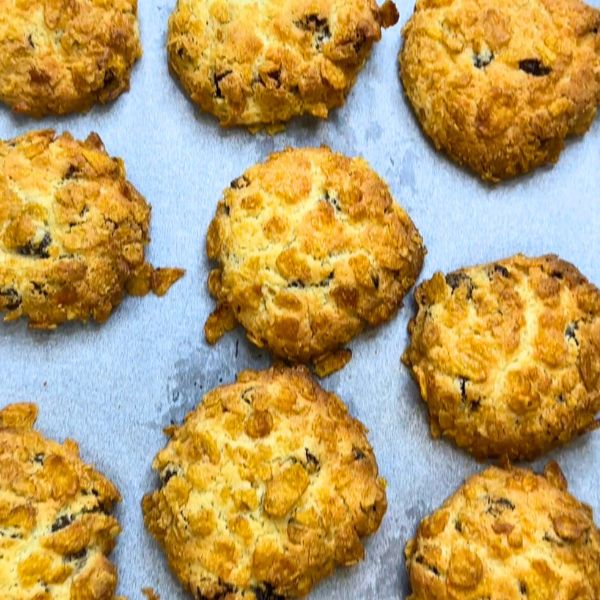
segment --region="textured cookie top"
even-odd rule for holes
[[[439,273],[415,290],[418,313],[408,326],[412,339],[403,359],[412,369],[423,398],[428,404],[432,433],[436,436],[442,433],[478,457],[499,456],[531,459],[581,433],[597,428],[600,424],[594,417],[600,410],[600,291],[586,280],[575,267],[554,256],[532,258],[519,255],[499,262],[456,271],[445,276]]]
[[[129,88],[130,72],[134,63],[141,55],[137,16],[137,0],[0,0],[0,100],[19,112],[40,117],[48,113],[59,114],[88,110],[96,102],[108,102]]]
[[[600,532],[594,523],[591,508],[580,502],[566,491],[567,484],[557,464],[550,462],[541,476],[528,470],[491,468],[471,478],[438,510],[421,522],[416,537],[406,546],[406,563],[412,588],[411,600],[597,600],[600,596]]]
[[[505,2],[501,0],[417,0],[416,9],[404,31],[404,44],[400,58],[402,78],[406,92],[425,131],[437,147],[445,150],[453,159],[471,168],[485,179],[493,181],[523,173],[545,163],[556,161],[567,135],[584,133],[591,123],[600,102],[600,12],[577,0],[533,0],[529,2]]]
[[[252,167],[226,190],[208,231],[207,250],[209,258],[218,262],[220,266],[210,274],[209,289],[218,302],[217,311],[208,319],[205,329],[208,341],[213,342],[238,321],[244,326],[251,341],[285,358],[303,361],[318,359],[340,348],[368,325],[377,325],[393,316],[421,269],[425,252],[421,238],[410,218],[394,201],[387,186],[363,159],[351,159],[324,148],[289,150],[271,155],[265,163]]]
[[[195,103],[205,110],[215,115],[223,126],[276,124],[305,113],[326,119],[329,110],[342,104],[370,52],[372,45],[381,38],[381,28],[394,25],[399,17],[395,6],[388,0],[380,9],[374,0],[179,0],[169,22],[168,49],[170,65]]]
[[[37,415],[37,408],[31,404],[14,404],[0,410],[0,597],[4,600],[114,600],[117,577],[115,568],[107,559],[120,531],[119,523],[110,514],[115,503],[120,500],[119,492],[112,483],[80,459],[77,443],[67,439],[62,445],[46,439],[32,428]]]
[[[36,131],[6,142],[0,141],[0,311],[7,311],[6,321],[26,316],[35,328],[51,328],[67,320],[105,320],[127,291],[141,296],[151,289],[161,295],[184,273],[176,269],[153,269],[144,259],[144,248],[148,241],[150,206],[127,180],[122,161],[107,155],[99,137],[94,133],[81,143],[65,133],[57,137],[53,131]]]
[[[377,465],[363,425],[349,415],[340,398],[320,388],[303,367],[292,369],[276,368],[261,372],[243,371],[235,384],[220,387],[207,394],[198,408],[188,415],[183,426],[170,428],[171,441],[156,457],[152,467],[162,476],[162,489],[146,496],[142,504],[146,526],[164,547],[172,569],[195,597],[211,600],[259,600],[304,595],[337,565],[352,565],[364,557],[361,538],[376,531],[386,510],[385,484],[378,474]]]

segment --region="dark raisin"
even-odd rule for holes
[[[488,498],[489,507],[486,511],[487,513],[493,515],[491,516],[497,517],[506,510],[514,510],[515,508],[514,504],[509,500],[505,498]]]
[[[526,583],[522,581],[519,581],[519,592],[523,595],[527,595],[528,590],[527,587]]]
[[[461,394],[461,398],[463,402],[466,402],[467,400],[466,385],[468,380],[467,379],[463,377],[459,377],[459,385]]]
[[[326,191],[323,199],[327,202],[337,211],[341,211],[341,206],[340,206],[338,198],[330,194],[329,191]]]
[[[222,73],[215,73],[213,76],[213,83],[215,90],[215,94],[216,98],[224,98],[220,86],[220,82],[233,71],[229,70]]]
[[[486,67],[492,62],[494,58],[494,54],[490,51],[483,51],[485,52],[478,53],[473,55],[473,63],[476,68],[481,69]]]
[[[312,473],[319,471],[320,467],[320,463],[316,456],[311,453],[307,448],[305,448],[306,462],[306,467],[309,472]]]
[[[68,180],[74,178],[79,172],[79,168],[76,166],[78,165],[70,164],[64,176],[63,175],[63,179]]]
[[[29,34],[27,39],[28,41],[29,46],[33,49],[35,48],[35,45],[33,39],[32,34]]]
[[[437,576],[439,576],[440,572],[438,568],[434,565],[432,565],[427,563],[422,555],[417,555],[415,558],[415,562],[422,565]]]
[[[334,272],[330,272],[328,276],[324,279],[320,281],[318,285],[321,287],[327,287],[331,284],[330,283],[334,276]]]
[[[288,283],[288,287],[295,288],[304,288],[305,286],[303,282],[299,280],[295,280],[293,281]]]
[[[55,532],[65,528],[71,524],[75,519],[73,515],[63,515],[58,517],[51,526],[51,532]]]
[[[22,303],[22,299],[19,293],[13,288],[7,288],[0,291],[0,303],[4,298],[4,309],[9,310],[14,310],[18,308]]]
[[[104,75],[103,83],[103,87],[106,88],[110,87],[116,81],[116,77],[114,72],[110,69],[107,69],[107,70]]]
[[[380,281],[379,277],[376,273],[375,275],[372,275],[371,278],[374,288],[377,290],[379,289]]]
[[[564,394],[560,393],[556,398],[556,401],[561,404],[564,404],[566,400]]]
[[[249,387],[242,392],[241,396],[243,401],[250,405],[252,405],[252,392],[254,389],[254,387]]]
[[[480,399],[476,399],[469,402],[469,409],[471,412],[475,412],[479,409],[481,404],[481,400]]]
[[[241,189],[247,187],[250,183],[246,176],[240,176],[232,181],[229,186],[233,189]]]
[[[83,549],[79,551],[65,556],[64,559],[66,561],[74,561],[83,559],[87,554],[87,550],[88,549],[84,548]]]
[[[43,464],[44,462],[45,457],[44,453],[37,453],[34,457],[33,461],[39,464]]]
[[[507,278],[511,275],[508,269],[502,265],[498,264],[494,264],[493,267],[493,272],[499,274],[503,277]]]
[[[255,593],[256,600],[285,600],[285,597],[282,595],[276,594],[272,585],[264,581],[260,586],[256,586],[251,590]]]
[[[317,50],[320,50],[324,43],[325,43],[331,38],[331,34],[327,18],[321,18],[316,14],[310,14],[295,22],[296,27],[313,34],[314,44]]]
[[[455,530],[460,533],[464,532],[463,531],[462,521],[461,523],[461,521],[457,519],[454,523]]]
[[[186,52],[184,48],[183,47],[179,47],[176,51],[177,56],[181,59],[183,59],[186,54]]]
[[[354,445],[352,449],[353,453],[353,456],[354,460],[358,460],[357,461],[365,459],[366,457],[365,453],[359,448],[355,446]]]
[[[163,485],[167,483],[170,479],[178,474],[176,469],[168,467],[161,475],[161,479],[163,483]]]
[[[562,280],[563,278],[564,277],[562,272],[560,271],[554,270],[556,271],[551,272],[550,276],[557,279]]]
[[[29,256],[39,258],[49,258],[48,247],[52,244],[52,239],[49,232],[45,232],[44,236],[39,243],[35,243],[30,241],[24,246],[17,249],[18,253],[24,256]]]
[[[519,69],[530,75],[538,77],[541,76],[545,76],[551,73],[552,69],[544,65],[539,59],[535,58],[530,58],[519,61]]]
[[[275,87],[276,89],[280,87],[281,85],[281,69],[277,69],[267,73],[267,77],[275,83]]]
[[[578,322],[573,322],[568,325],[565,330],[565,337],[570,340],[574,340],[577,345],[579,345],[579,343],[576,334],[578,327]]]
[[[472,279],[465,273],[460,271],[456,271],[448,274],[445,277],[446,283],[452,288],[453,292],[462,285],[466,286],[467,290],[467,298],[472,300],[472,293],[474,288]]]

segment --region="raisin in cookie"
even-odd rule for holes
[[[338,397],[321,389],[303,367],[242,372],[235,383],[217,388],[206,395],[200,405],[187,416],[182,427],[169,427],[170,442],[156,457],[152,466],[162,478],[162,488],[143,498],[142,507],[147,528],[163,546],[172,570],[196,598],[239,600],[295,597],[304,595],[336,567],[355,564],[365,556],[361,538],[377,531],[386,509],[385,483],[378,475],[377,464],[363,425],[349,415],[346,407]]]
[[[110,513],[121,497],[114,485],[79,457],[78,445],[70,439],[61,444],[46,439],[32,428],[38,413],[34,404],[13,404],[0,410],[0,597],[4,600],[114,600],[117,580],[116,570],[107,557],[113,548],[120,529],[118,522]]]
[[[519,255],[499,262],[460,270],[445,276],[438,272],[414,292],[419,311],[409,325],[411,340],[403,359],[411,369],[429,410],[431,429],[434,436],[445,435],[477,457],[507,456],[512,459],[531,459],[576,436],[600,426],[595,416],[600,410],[600,291],[586,280],[574,266],[552,255],[536,258]]]
[[[470,168],[486,180],[497,181],[529,171],[543,164],[556,162],[568,135],[581,135],[589,128],[600,102],[600,12],[578,0],[535,0],[517,3],[498,0],[417,0],[416,10],[404,30],[404,43],[400,58],[401,76],[406,93],[424,130],[438,149],[442,149],[457,162]]]
[[[349,353],[337,351],[368,325],[373,326],[391,319],[421,270],[425,251],[420,236],[410,218],[394,201],[387,186],[364,160],[348,158],[324,148],[288,150],[271,155],[265,163],[252,167],[226,190],[208,231],[207,250],[209,258],[220,264],[209,276],[209,289],[219,304],[205,325],[206,337],[212,343],[238,322],[244,326],[251,341],[283,358],[305,362],[316,361],[319,374],[329,372],[348,360]]]
[[[593,520],[592,509],[567,493],[567,483],[557,464],[553,462],[547,465],[543,475],[538,475],[529,470],[516,468],[500,469],[494,467],[472,477],[434,513],[423,520],[419,526],[416,537],[407,544],[405,555],[412,591],[408,600],[596,600],[600,597],[600,533]]]
[[[314,2],[299,0],[179,0],[169,22],[168,51],[170,66],[193,101],[203,109],[215,115],[223,126],[241,125],[252,126],[281,124],[297,115],[308,114],[325,119],[330,109],[342,105],[375,42],[381,38],[381,29],[395,24],[399,16],[395,7],[389,0],[379,9],[375,0],[321,0]]]
[[[144,249],[149,240],[148,235],[150,208],[144,199],[126,179],[123,161],[107,156],[99,136],[92,134],[82,143],[67,134],[56,136],[53,131],[36,131],[0,144],[0,311],[7,311],[5,321],[27,316],[32,327],[50,329],[65,321],[93,319],[102,323],[127,292],[134,295],[144,295],[151,290],[161,295],[184,273],[178,269],[154,269],[144,259]]]
[[[39,117],[48,114],[62,114],[88,110],[96,102],[106,103],[128,89],[131,69],[141,54],[137,17],[137,0],[0,0],[2,15],[0,22],[0,100],[18,112]]]

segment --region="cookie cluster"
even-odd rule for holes
[[[304,596],[338,567],[350,567],[365,558],[365,539],[379,529],[387,509],[386,485],[365,428],[336,394],[324,390],[311,373],[323,378],[349,364],[353,338],[394,319],[422,270],[427,249],[417,228],[385,182],[363,158],[345,156],[323,146],[285,149],[246,169],[223,192],[206,235],[206,253],[213,266],[205,279],[216,306],[203,327],[209,345],[240,325],[251,344],[269,351],[276,364],[265,371],[242,371],[234,382],[209,391],[179,424],[166,427],[168,442],[151,463],[159,482],[141,500],[145,526],[164,551],[172,571],[196,600],[282,600]],[[571,495],[558,464],[550,461],[541,475],[508,461],[533,460],[600,426],[600,291],[573,265],[555,256],[516,256],[433,276],[415,287],[416,311],[408,326],[410,340],[402,358],[427,406],[432,437],[444,437],[479,460],[501,460],[472,477],[437,510],[422,520],[404,552],[414,600],[600,600],[600,533],[590,508]],[[400,81],[425,134],[456,163],[495,183],[557,161],[567,138],[587,132],[600,104],[600,11],[577,0],[535,0],[521,3],[492,0],[419,0],[404,30],[399,59]],[[149,242],[150,206],[126,176],[123,160],[109,156],[96,133],[82,140],[40,129],[0,143],[0,308],[7,322],[24,317],[32,328],[53,329],[67,321],[104,322],[127,295],[165,294],[184,273],[180,268],[154,268],[144,257]],[[302,114],[324,119],[345,101],[383,32],[400,19],[394,3],[371,0],[178,0],[167,24],[167,63],[191,100],[223,125],[275,132]],[[0,411],[0,598],[8,600],[117,600],[117,568],[108,560],[121,528],[112,513],[121,496],[114,484],[81,459],[75,441],[52,442],[33,429],[38,410],[34,404],[11,404]],[[0,16],[0,101],[19,113],[38,118],[90,110],[94,104],[112,101],[126,90],[141,49],[136,0],[8,0]]]

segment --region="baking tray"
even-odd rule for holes
[[[213,118],[203,115],[189,102],[168,72],[165,48],[167,20],[175,1],[145,0],[139,6],[144,56],[133,72],[131,91],[107,107],[96,108],[87,115],[37,121],[15,117],[0,108],[0,137],[9,138],[34,127],[68,130],[81,139],[93,130],[100,134],[110,154],[124,157],[129,178],[153,206],[149,257],[156,266],[184,266],[188,274],[163,298],[127,299],[103,326],[70,324],[53,333],[29,331],[24,322],[0,326],[0,362],[3,374],[2,403],[31,400],[40,406],[39,429],[50,438],[79,440],[82,454],[117,484],[124,498],[116,513],[123,529],[113,556],[120,573],[119,591],[131,599],[142,598],[141,587],[151,586],[166,600],[189,598],[169,571],[161,551],[143,527],[140,497],[157,484],[149,465],[165,442],[162,427],[181,420],[209,388],[233,380],[238,370],[268,366],[269,356],[247,344],[241,331],[225,336],[215,348],[207,346],[202,326],[213,305],[205,286],[209,267],[204,250],[205,233],[222,190],[248,166],[287,146],[327,145],[349,155],[363,155],[388,182],[397,201],[410,213],[429,249],[421,279],[430,277],[436,269],[448,270],[521,252],[536,255],[554,251],[573,263],[598,286],[600,280],[600,117],[583,139],[569,143],[557,165],[495,187],[487,186],[437,153],[424,138],[401,92],[396,59],[400,44],[400,24],[385,32],[344,107],[334,112],[327,123],[301,118],[275,137],[219,128]],[[408,590],[402,550],[422,517],[434,509],[472,473],[485,467],[448,443],[430,439],[424,404],[399,358],[407,342],[406,326],[415,306],[410,296],[393,322],[361,336],[351,344],[353,359],[346,368],[323,381],[324,386],[342,396],[353,414],[368,426],[381,471],[386,478],[389,507],[379,532],[367,542],[366,559],[356,567],[339,570],[312,593],[311,599],[404,598]],[[583,438],[550,455],[559,461],[574,493],[600,513],[600,433]],[[411,15],[413,3],[400,3],[401,24]]]

